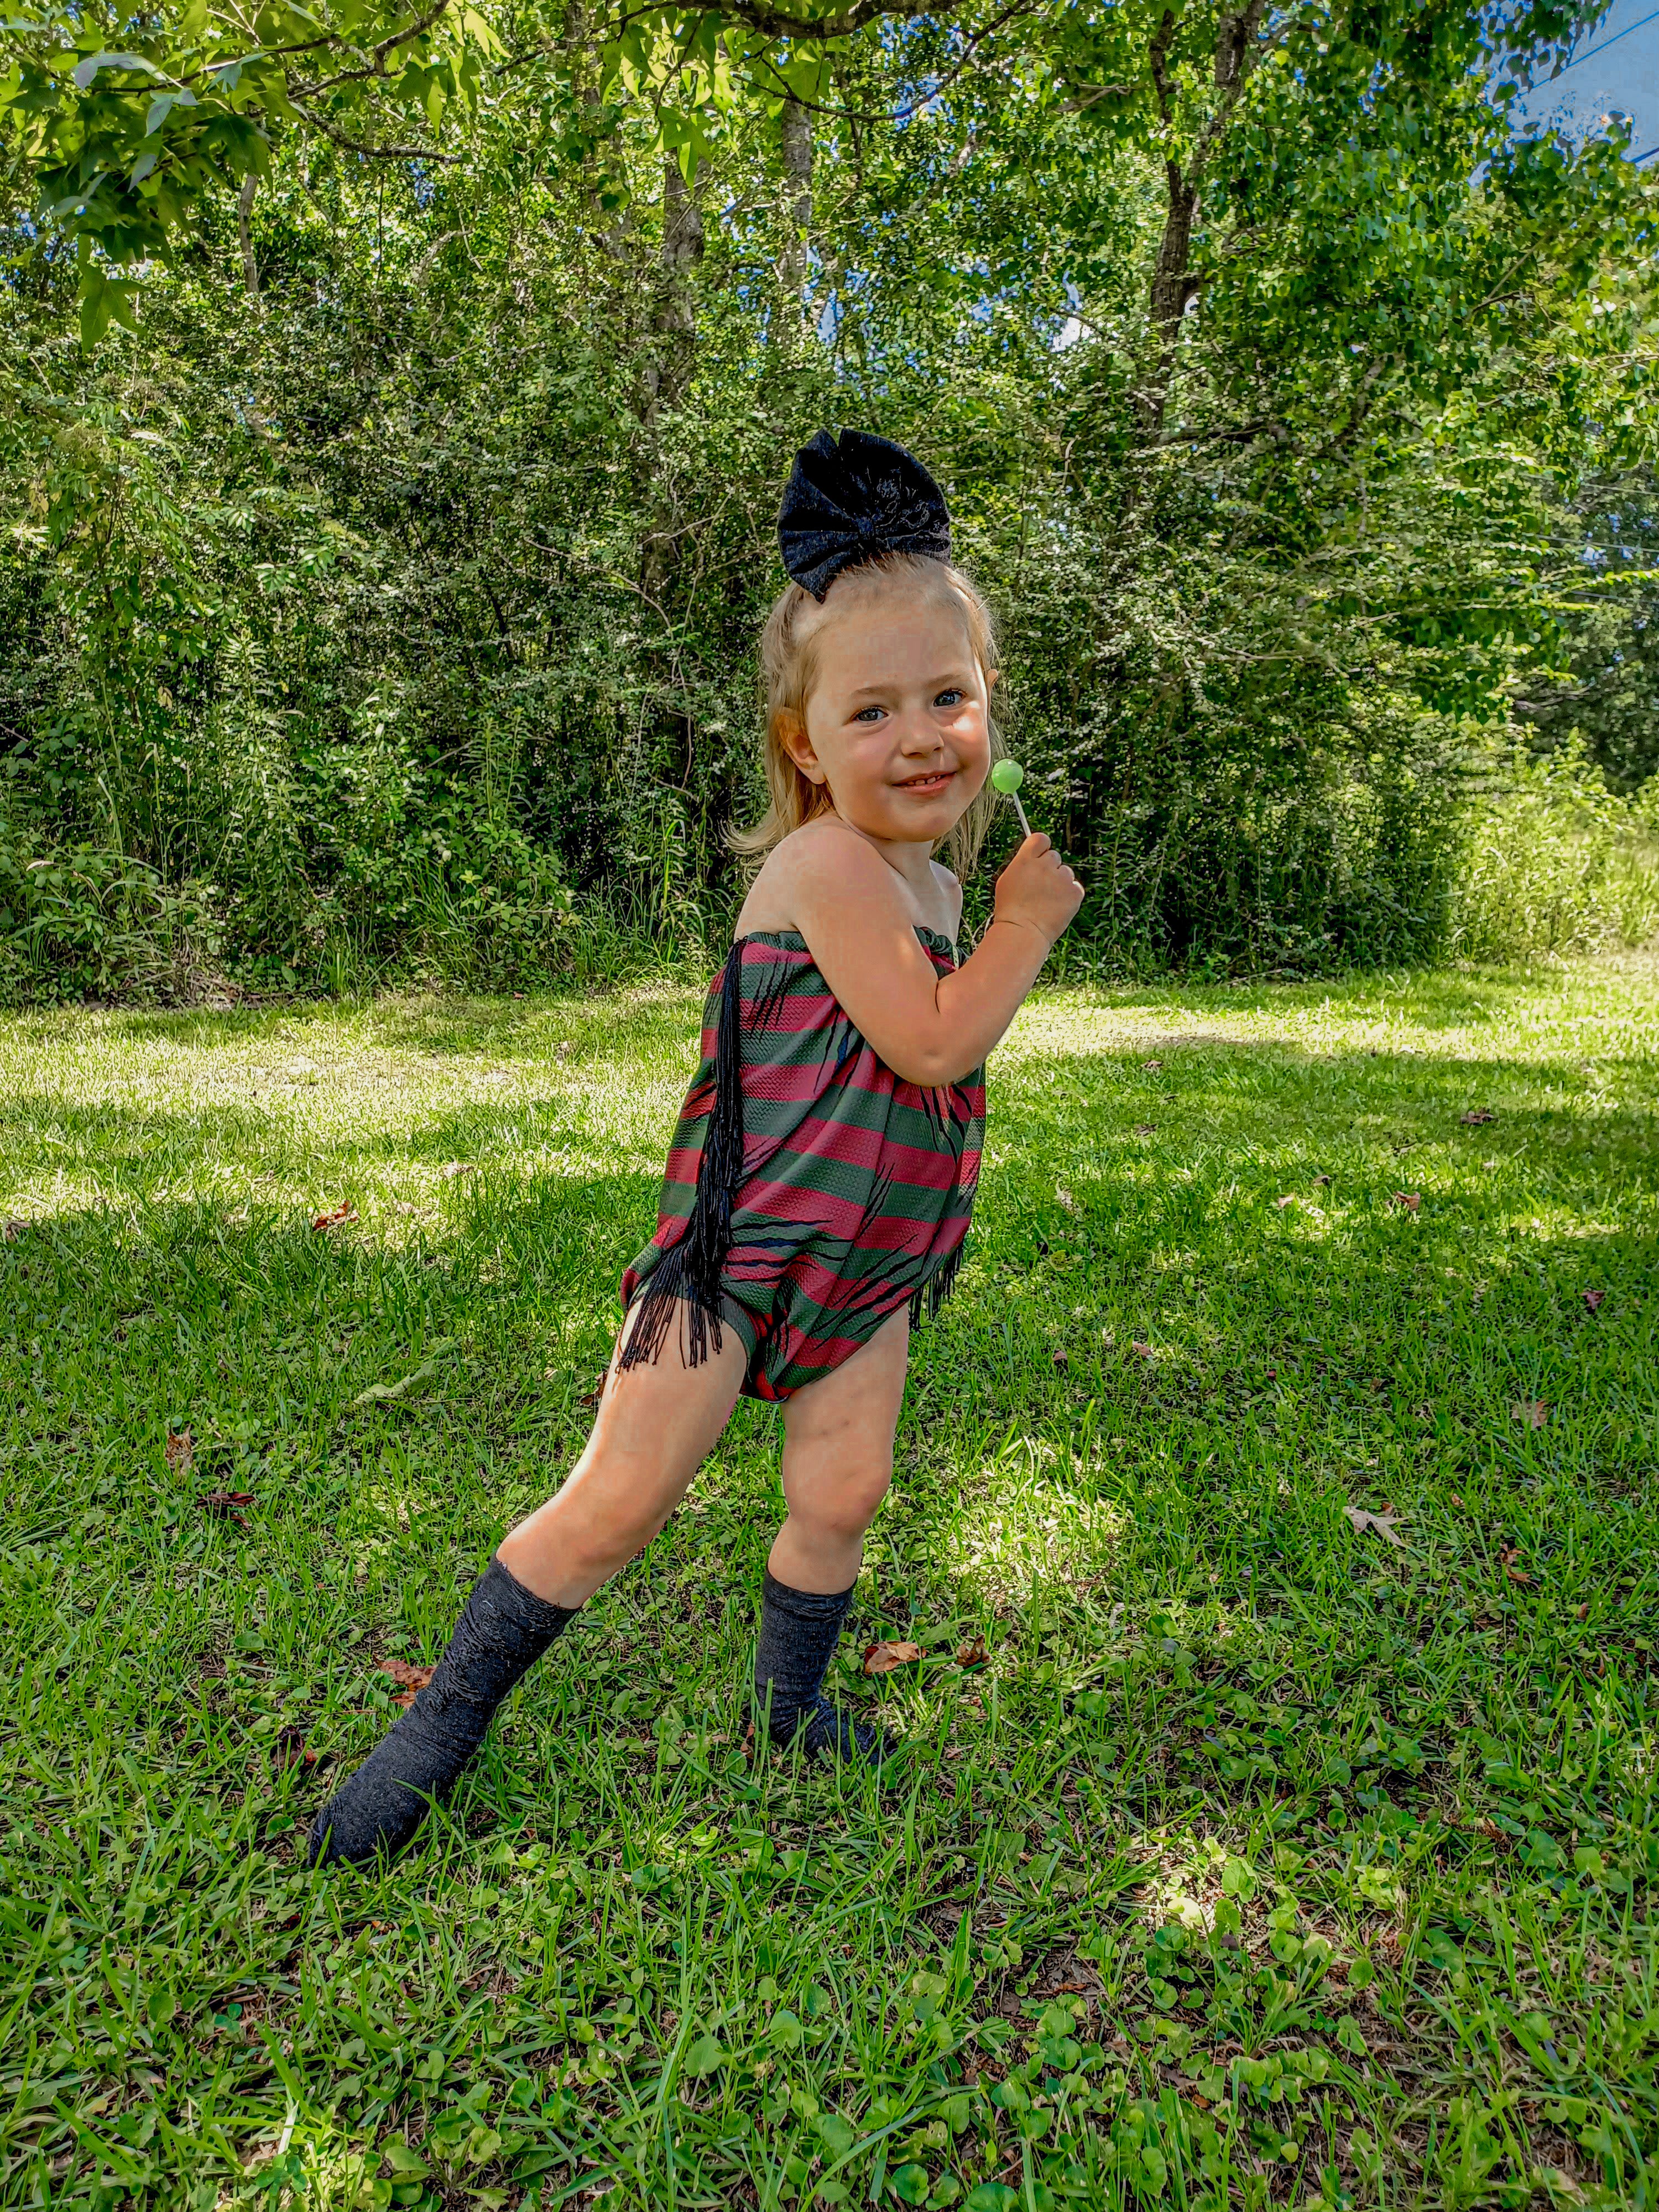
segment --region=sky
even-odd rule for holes
[[[1522,106],[1529,122],[1556,125],[1575,141],[1598,132],[1610,114],[1619,111],[1632,118],[1632,156],[1659,152],[1659,0],[1617,0],[1599,28],[1581,40],[1572,62],[1553,81],[1541,82],[1527,94]]]

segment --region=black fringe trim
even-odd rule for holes
[[[911,1297],[909,1312],[911,1327],[919,1326],[924,1316],[933,1317],[954,1286],[966,1249],[965,1237],[941,1263],[930,1278]]]
[[[681,1350],[687,1368],[699,1366],[721,1347],[720,1279],[731,1248],[732,1209],[743,1177],[744,1148],[742,1084],[742,941],[732,946],[724,970],[715,1051],[715,1094],[704,1137],[693,1209],[682,1237],[657,1265],[639,1302],[638,1318],[617,1364],[623,1370],[658,1361],[679,1302],[688,1305],[688,1324]]]

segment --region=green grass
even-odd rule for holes
[[[894,1492],[873,1528],[841,1693],[881,1703],[911,1747],[896,1790],[744,1757],[745,1692],[761,1566],[780,1508],[773,1414],[746,1403],[688,1505],[527,1681],[427,1850],[381,1881],[306,1874],[301,1825],[392,1717],[384,1659],[429,1660],[502,1528],[548,1490],[577,1446],[693,1050],[695,999],[673,988],[595,1001],[404,1001],[282,1012],[24,1016],[1,1023],[0,1390],[3,1559],[0,2202],[9,2205],[671,2206],[966,2203],[969,2207],[1637,2204],[1659,2202],[1653,1471],[1659,1431],[1656,971],[1633,965],[1276,989],[1054,993],[1036,1000],[996,1061],[974,1256],[949,1307],[917,1342]],[[866,1680],[857,1649],[884,1635],[923,1644],[921,1667]],[[317,1232],[312,1217],[349,1200],[357,1219]]]

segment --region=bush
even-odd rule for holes
[[[153,997],[193,996],[216,966],[220,946],[211,915],[212,887],[169,888],[153,869],[120,854],[85,844],[51,850],[0,816],[0,1001],[34,1001],[132,995]]]
[[[1644,944],[1659,933],[1659,777],[1628,799],[1609,791],[1577,735],[1541,759],[1517,750],[1467,814],[1462,863],[1453,895],[1448,949],[1464,958],[1493,962],[1534,955],[1592,953]]]

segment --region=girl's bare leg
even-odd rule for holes
[[[740,1340],[726,1328],[720,1351],[696,1369],[684,1365],[678,1330],[672,1331],[658,1363],[623,1372],[613,1359],[592,1435],[571,1475],[551,1500],[508,1535],[471,1594],[437,1668],[410,1711],[317,1815],[311,1833],[312,1862],[363,1863],[401,1851],[416,1835],[431,1801],[446,1794],[477,1749],[501,1702],[562,1632],[578,1607],[663,1525],[725,1425],[743,1376],[746,1353]]]
[[[788,1513],[771,1550],[768,1569],[778,1582],[805,1592],[828,1593],[847,1590],[860,1572],[863,1538],[891,1482],[893,1443],[908,1370],[908,1313],[902,1307],[843,1364],[785,1401],[782,1479]]]
[[[755,1668],[755,1698],[775,1744],[821,1756],[878,1763],[896,1747],[872,1725],[854,1721],[823,1696],[823,1683],[854,1597],[863,1537],[890,1481],[894,1435],[903,1392],[908,1352],[908,1312],[903,1308],[842,1366],[786,1402],[783,1476],[788,1514],[770,1553]]]
[[[728,1422],[744,1377],[747,1357],[742,1340],[730,1326],[721,1328],[721,1347],[697,1368],[683,1364],[678,1326],[672,1328],[657,1364],[622,1370],[617,1363],[627,1329],[612,1359],[592,1432],[580,1457],[555,1495],[504,1538],[495,1556],[513,1576],[537,1596],[567,1610],[578,1607],[661,1529]]]

